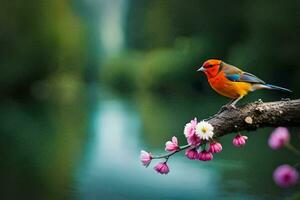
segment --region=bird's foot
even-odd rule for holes
[[[259,104],[263,103],[262,99],[258,99],[258,100],[253,103]]]
[[[225,104],[227,105],[223,105],[219,111],[218,114],[223,112],[227,110],[236,109],[236,106],[232,104]]]
[[[290,101],[292,99],[288,98],[281,98],[281,101]]]

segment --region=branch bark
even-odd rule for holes
[[[295,100],[285,100],[273,102],[269,102],[265,103],[259,102],[250,103],[243,106],[240,106],[235,109],[226,110],[204,121],[208,122],[213,125],[215,134],[215,136],[219,137],[233,132],[237,132],[246,130],[248,131],[252,131],[262,127],[276,127],[283,126],[296,127],[300,127],[300,99]]]

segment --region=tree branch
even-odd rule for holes
[[[260,102],[251,103],[232,109],[226,110],[204,121],[208,122],[213,125],[214,129],[215,136],[218,137],[234,132],[238,132],[244,130],[251,131],[261,127],[268,127],[289,126],[300,127],[300,99],[296,100],[285,100],[273,102],[264,103]]]

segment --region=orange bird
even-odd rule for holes
[[[228,104],[230,106],[234,108],[236,103],[250,92],[252,92],[258,89],[268,89],[279,90],[288,92],[292,92],[291,90],[284,88],[268,84],[254,75],[243,71],[236,67],[226,63],[220,60],[215,59],[211,59],[204,62],[201,68],[196,71],[200,71],[204,72],[207,77],[209,83],[212,88],[218,93],[224,96],[228,97],[232,99]]]

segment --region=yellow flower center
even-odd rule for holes
[[[207,131],[208,130],[204,127],[201,129],[203,133],[206,133]]]

